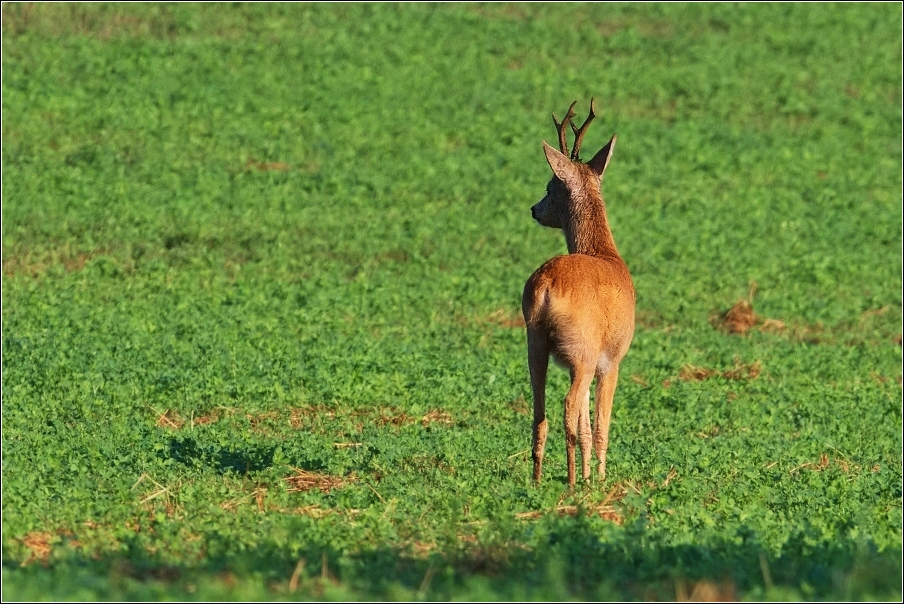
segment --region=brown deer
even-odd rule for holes
[[[549,356],[570,371],[571,386],[564,400],[564,414],[569,486],[575,486],[575,444],[580,441],[583,480],[589,480],[591,439],[589,405],[590,384],[596,376],[595,408],[592,442],[598,461],[597,473],[600,480],[605,479],[605,464],[613,396],[617,384],[619,365],[633,338],[635,315],[635,293],[631,276],[615,245],[601,192],[601,180],[612,155],[616,135],[586,164],[579,159],[580,146],[587,128],[596,115],[592,98],[589,115],[580,128],[573,126],[574,102],[561,123],[553,116],[559,139],[559,151],[543,142],[544,152],[554,175],[546,187],[546,196],[531,209],[533,218],[541,225],[563,230],[569,254],[552,258],[535,271],[525,284],[522,299],[522,309],[527,329],[528,360],[534,404],[532,453],[534,481],[539,481],[548,429],[545,412],[545,390]],[[574,147],[569,156],[565,130],[570,123],[575,136]]]

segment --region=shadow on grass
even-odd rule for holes
[[[214,467],[221,474],[228,471],[232,471],[241,474],[268,469],[273,465],[275,446],[264,447],[253,450],[229,450],[217,447],[201,446],[191,437],[169,439],[167,455],[175,461],[190,466],[202,465]]]
[[[170,458],[184,465],[195,467],[212,467],[220,474],[228,472],[243,474],[265,470],[273,466],[276,447],[272,445],[256,446],[250,445],[240,449],[232,449],[200,444],[192,437],[169,438],[168,446],[160,457]],[[321,471],[327,468],[327,461],[315,458],[295,461],[290,465],[310,471]]]
[[[543,545],[532,549],[504,543],[450,543],[420,554],[380,546],[347,555],[314,538],[301,549],[267,544],[238,553],[236,547],[193,564],[166,564],[134,543],[127,543],[122,555],[94,559],[76,554],[45,566],[36,563],[22,568],[5,556],[3,564],[3,600],[103,599],[271,600],[275,599],[452,600],[668,600],[683,599],[706,600],[758,599],[901,600],[901,550],[878,551],[870,542],[839,539],[830,546],[812,547],[803,537],[790,539],[779,558],[766,557],[754,541],[738,544],[724,542],[701,545],[664,546],[644,540],[627,528],[605,543],[590,532],[579,517],[557,520]],[[219,549],[212,534],[210,551]]]

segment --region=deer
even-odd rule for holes
[[[585,164],[579,157],[581,143],[588,127],[596,115],[594,100],[591,99],[589,115],[579,128],[573,124],[575,100],[561,122],[553,115],[559,146],[558,150],[543,141],[543,149],[553,175],[546,188],[546,195],[531,208],[532,216],[540,225],[563,230],[569,254],[554,257],[540,266],[526,282],[522,297],[522,311],[526,327],[528,362],[533,398],[532,460],[534,482],[539,484],[548,430],[545,405],[547,373],[550,355],[556,363],[569,371],[571,384],[564,400],[564,426],[567,454],[568,486],[573,489],[576,481],[575,446],[580,443],[583,481],[590,481],[591,441],[589,404],[592,381],[596,379],[595,402],[592,443],[598,461],[597,470],[598,481],[605,481],[610,420],[620,363],[632,342],[635,325],[635,291],[629,270],[618,251],[611,231],[601,190],[602,178],[610,161],[616,141],[616,134]],[[570,125],[574,135],[574,145],[569,155],[566,129]]]

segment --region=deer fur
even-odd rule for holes
[[[569,254],[555,257],[538,268],[526,282],[522,298],[522,308],[527,330],[528,360],[534,404],[533,429],[533,479],[539,482],[548,428],[545,412],[545,390],[549,357],[570,371],[571,386],[564,400],[564,416],[569,486],[575,486],[575,444],[580,443],[583,480],[590,480],[591,441],[598,460],[597,473],[600,480],[604,480],[612,404],[618,378],[619,365],[633,338],[635,314],[635,293],[631,276],[615,245],[601,192],[601,181],[612,155],[616,140],[616,135],[588,162],[582,163],[577,155],[583,134],[595,114],[592,99],[590,114],[580,130],[571,125],[575,133],[575,148],[569,158],[564,130],[573,113],[574,103],[561,124],[553,117],[559,133],[560,151],[543,142],[546,158],[553,172],[543,199],[532,207],[532,216],[541,225],[563,230]],[[596,377],[594,423],[591,437],[589,403],[591,382]]]

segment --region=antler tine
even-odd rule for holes
[[[595,103],[593,98],[591,98],[590,109],[588,116],[580,128],[576,128],[572,122],[571,126],[575,136],[574,147],[571,154],[571,160],[579,160],[579,153],[583,137],[590,123],[596,115],[595,110]]]
[[[569,153],[567,144],[566,133],[566,125],[570,123],[575,114],[573,109],[578,101],[574,101],[569,108],[567,113],[561,124],[557,119],[554,113],[552,115],[558,134],[560,151],[565,155]],[[573,124],[571,124],[573,129]]]

